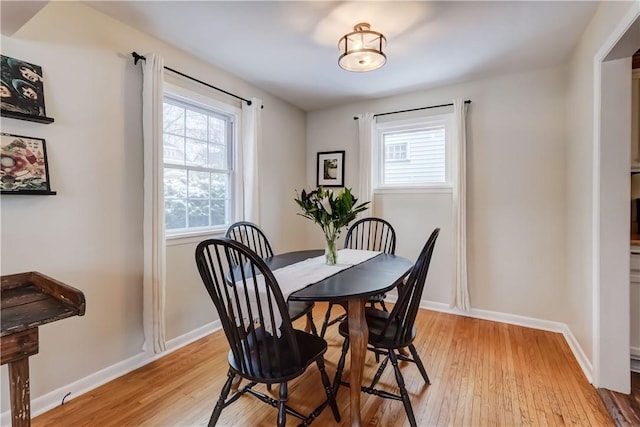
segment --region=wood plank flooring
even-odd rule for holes
[[[610,391],[606,389],[598,389],[599,392],[608,410],[618,427],[636,426],[640,426],[640,373],[631,373],[631,394],[627,395]]]
[[[416,323],[418,334],[415,344],[432,382],[430,386],[425,385],[415,365],[402,361],[402,368],[418,424],[424,426],[609,426],[615,425],[598,393],[585,378],[562,335],[538,330],[424,310],[420,310]],[[62,426],[205,426],[224,382],[227,369],[227,342],[221,330],[133,372],[108,383],[32,420],[33,427]],[[223,410],[219,426],[275,426],[276,410],[247,395]],[[364,394],[361,399],[363,424],[370,426],[405,426],[408,422],[401,402]],[[290,406],[308,414],[324,397],[318,370],[312,365],[304,375],[289,384]],[[332,379],[343,342],[333,326],[328,331],[327,371]],[[337,399],[344,427],[349,425],[349,392],[342,386]],[[380,382],[381,386],[397,393],[392,369],[388,367]],[[337,425],[328,408],[313,423],[318,426]],[[377,368],[373,355],[368,353],[364,376],[370,380]],[[317,304],[314,315],[318,325],[327,305]],[[288,416],[287,425],[298,425],[297,419]],[[302,319],[295,324],[302,329],[305,323]],[[344,378],[348,378],[348,357]]]

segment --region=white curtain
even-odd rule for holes
[[[143,350],[150,354],[157,354],[166,350],[164,310],[165,312],[165,294],[166,268],[163,181],[163,142],[162,131],[163,109],[163,75],[164,61],[162,57],[152,54],[147,54],[143,66],[143,109],[142,113],[144,146],[144,207],[143,228],[144,250],[143,285],[143,311],[144,341]]]
[[[373,204],[374,200],[372,177],[372,151],[374,140],[374,127],[375,121],[374,114],[367,112],[358,116],[359,158],[359,184],[357,193],[359,202],[371,201],[367,209],[360,214],[360,218],[373,216],[374,208]]]
[[[243,211],[243,219],[258,224],[260,223],[259,206],[259,150],[261,139],[261,115],[262,103],[261,99],[255,98],[250,98],[251,105],[245,102],[242,103],[242,133],[239,154],[242,167]]]
[[[452,171],[453,175],[453,224],[455,239],[455,288],[451,306],[467,312],[470,308],[467,278],[467,252],[466,229],[466,105],[461,97],[454,100],[454,134]]]

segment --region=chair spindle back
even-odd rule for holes
[[[410,343],[412,338],[412,331],[419,307],[436,240],[440,232],[440,228],[435,228],[426,243],[418,257],[403,287],[399,292],[398,299],[381,334],[385,334],[388,328],[392,323],[398,326],[395,332],[394,341],[398,343]]]
[[[258,379],[267,379],[279,376],[284,359],[300,362],[300,353],[286,305],[279,286],[271,271],[258,254],[243,244],[228,238],[217,238],[203,241],[197,246],[195,255],[197,267],[206,288],[217,310],[227,339],[235,359],[235,364],[250,377]],[[285,357],[283,351],[290,353]]]
[[[258,225],[247,221],[241,221],[233,224],[226,230],[225,237],[226,237],[239,242],[248,247],[262,258],[272,257],[274,253],[266,235]]]
[[[389,222],[383,219],[371,217],[372,218],[364,218],[357,221],[350,227],[345,238],[345,248],[378,251],[390,254],[395,254],[396,240],[395,231]]]

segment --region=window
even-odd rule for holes
[[[234,143],[236,130],[234,114],[170,94],[165,94],[163,108],[163,131],[165,226],[167,235],[173,235],[226,229],[234,219],[235,193]]]
[[[450,184],[448,162],[449,152],[447,135],[450,124],[449,114],[445,116],[434,116],[426,118],[385,122],[377,124],[377,134],[378,148],[374,156],[377,160],[375,170],[375,188],[420,187],[446,186]]]
[[[385,144],[385,162],[402,161],[408,160],[408,156],[407,152],[408,148],[408,142],[394,143],[387,140]]]

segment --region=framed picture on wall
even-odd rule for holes
[[[53,119],[46,117],[44,94],[44,84],[42,67],[17,59],[6,56],[0,54],[0,75],[1,79],[0,94],[0,111],[2,116],[45,123],[53,122]]]
[[[44,139],[1,133],[0,138],[0,189],[3,194],[51,194],[47,157],[46,148]]]
[[[329,151],[327,152],[317,152],[317,186],[330,187],[344,187],[344,167],[345,151]]]

